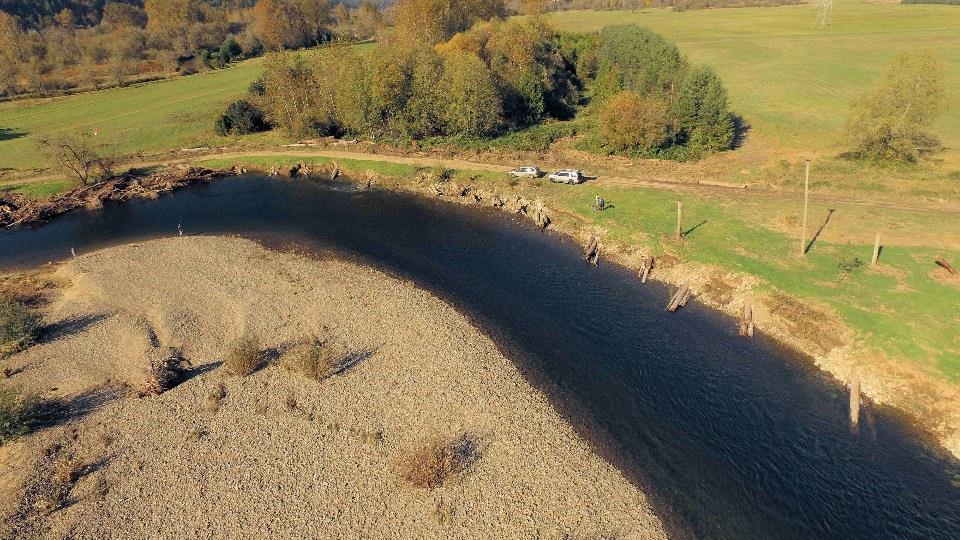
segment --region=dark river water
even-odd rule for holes
[[[189,188],[156,200],[109,205],[101,211],[79,211],[40,227],[0,233],[0,268],[28,267],[66,258],[73,247],[80,253],[112,245],[161,236],[175,236],[181,223],[185,234],[234,234],[257,239],[272,246],[334,252],[410,279],[458,306],[483,328],[600,453],[649,494],[672,536],[714,538],[960,539],[960,463],[925,443],[890,411],[872,407],[858,435],[850,434],[845,389],[762,336],[752,341],[737,337],[734,322],[694,303],[674,315],[663,310],[670,292],[660,285],[640,285],[634,273],[612,264],[588,265],[579,260],[580,247],[499,212],[461,207],[377,190],[359,193],[316,183],[243,177]]]

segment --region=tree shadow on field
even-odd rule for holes
[[[27,135],[27,133],[23,131],[16,130],[11,128],[6,128],[0,127],[0,142],[14,139],[23,137]]]
[[[751,131],[752,127],[741,115],[734,115],[732,120],[734,125],[734,136],[731,145],[731,149],[735,150],[741,148],[745,142],[748,134]]]

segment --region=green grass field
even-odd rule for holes
[[[860,0],[835,0],[831,25],[823,30],[816,27],[813,4],[767,8],[714,9],[677,12],[661,8],[630,12],[612,11],[560,12],[550,16],[557,29],[572,31],[596,30],[608,25],[634,23],[650,28],[674,42],[691,61],[715,67],[727,86],[734,111],[744,116],[753,129],[751,134],[795,150],[834,151],[842,147],[842,132],[852,103],[878,81],[891,57],[901,51],[925,48],[934,50],[948,63],[951,103],[960,95],[960,7],[947,5],[907,5],[865,2]],[[960,107],[951,107],[935,128],[947,147],[960,148]]]
[[[673,40],[693,62],[712,65],[727,83],[733,107],[752,126],[744,156],[760,141],[758,152],[791,156],[842,151],[843,128],[852,102],[875,84],[891,57],[901,50],[933,48],[950,64],[950,96],[960,96],[960,7],[944,5],[908,5],[868,3],[858,0],[836,0],[831,27],[816,29],[812,5],[675,12],[667,10],[561,12],[550,16],[558,30],[593,31],[609,24],[636,23],[650,28]],[[0,169],[35,169],[43,165],[34,147],[33,137],[84,127],[99,130],[107,140],[116,141],[124,152],[159,151],[190,147],[227,145],[236,142],[213,134],[212,121],[230,100],[242,96],[261,68],[259,58],[225,69],[177,79],[60,98],[0,103]],[[948,146],[947,161],[960,163],[960,107],[953,107],[938,121],[937,132]],[[272,141],[278,137],[261,135],[243,142]]]
[[[242,96],[251,82],[260,74],[261,59],[254,59],[226,69],[128,87],[57,98],[0,103],[0,129],[7,130],[0,133],[0,169],[12,168],[21,170],[42,167],[42,162],[36,151],[34,138],[40,134],[53,135],[81,128],[91,130],[99,129],[104,140],[118,144],[120,151],[130,153],[146,150],[164,150],[229,143],[229,139],[217,137],[213,131],[213,121],[230,101]]]

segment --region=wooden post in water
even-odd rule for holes
[[[681,240],[683,235],[682,232],[682,202],[677,200],[677,221],[676,236],[677,240]]]
[[[669,312],[674,312],[681,307],[685,306],[689,300],[691,295],[689,285],[685,284],[674,294],[666,308]]]
[[[805,169],[804,200],[802,220],[802,226],[800,242],[800,255],[801,257],[805,256],[806,250],[806,235],[808,210],[809,192],[809,179],[810,163],[808,159],[805,163]]]
[[[875,268],[877,266],[880,252],[880,233],[877,231],[871,265]]]
[[[649,274],[652,269],[654,259],[652,255],[645,257],[643,266],[639,273],[641,279],[641,283],[645,284],[648,280]]]
[[[753,337],[754,333],[754,323],[752,302],[748,300],[744,305],[741,314],[741,318],[739,328],[739,335],[745,337]]]
[[[860,412],[860,384],[859,375],[856,369],[854,369],[851,374],[849,404],[850,422],[851,432],[856,433],[858,429]]]

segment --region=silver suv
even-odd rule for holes
[[[549,178],[552,182],[572,184],[578,184],[584,182],[585,178],[583,172],[579,170],[566,169],[568,170],[562,170],[550,175]]]
[[[519,167],[509,172],[509,174],[515,177],[539,178],[541,175],[541,171],[537,167],[533,166],[522,166],[524,167]]]

